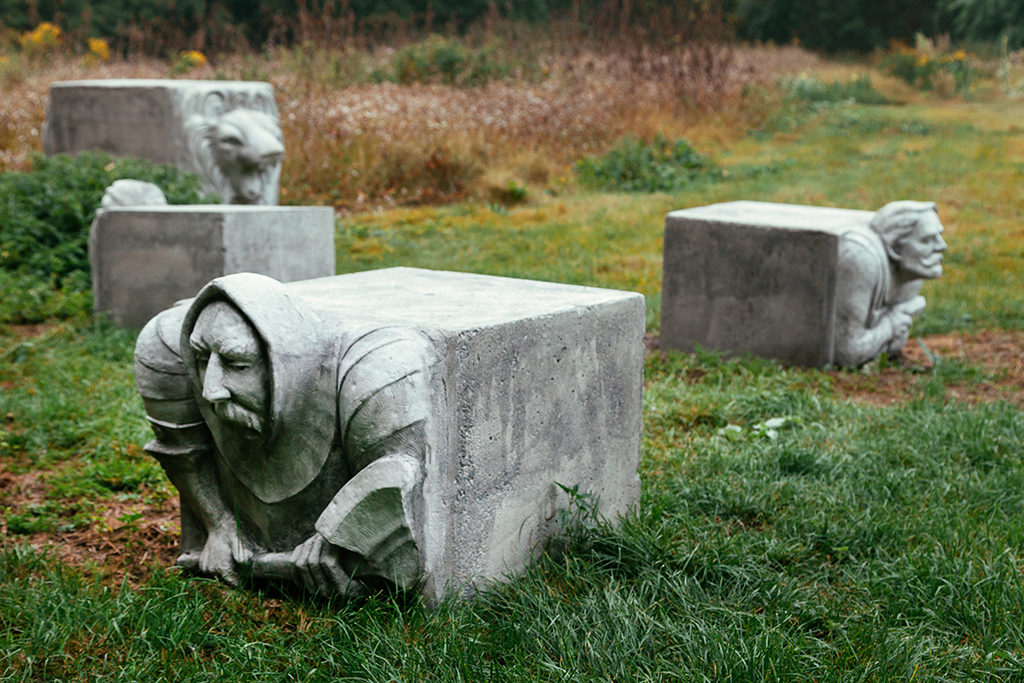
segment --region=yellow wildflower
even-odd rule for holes
[[[199,67],[205,65],[208,61],[205,55],[201,52],[194,50],[185,50],[180,53],[180,58],[183,63],[190,68],[195,67]]]
[[[967,54],[964,50],[960,49],[954,52],[953,57],[956,61],[963,61],[967,58]]]
[[[917,60],[918,66],[923,66],[927,65],[930,60],[929,56],[925,54],[920,54]]]
[[[61,29],[53,23],[47,22],[42,22],[32,31],[24,33],[19,39],[20,46],[28,48],[54,46],[59,44],[61,40]]]
[[[110,57],[110,48],[108,43],[105,39],[99,38],[88,38],[87,41],[88,47],[90,52],[103,60],[108,60]]]

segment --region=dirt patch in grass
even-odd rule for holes
[[[135,586],[143,583],[156,568],[173,565],[177,556],[180,531],[179,518],[179,502],[176,496],[156,502],[139,499],[105,499],[93,501],[92,522],[86,526],[69,530],[54,530],[23,534],[9,532],[7,511],[18,512],[54,503],[47,495],[49,488],[45,480],[53,473],[35,470],[22,473],[10,472],[0,462],[0,510],[5,511],[0,523],[0,535],[6,543],[17,545],[25,544],[46,552],[63,562],[77,566],[91,566],[113,584],[129,583]]]
[[[973,372],[961,373],[972,375],[970,379],[945,381],[945,396],[950,399],[968,403],[1005,400],[1024,407],[1024,332],[984,331],[975,333],[932,335],[912,339],[904,349],[903,355],[881,366],[877,362],[859,370],[831,370],[826,373],[832,378],[835,396],[880,405],[907,402],[922,395],[922,383],[937,375],[936,363],[954,363]],[[660,337],[649,332],[644,340],[647,353],[659,352]]]
[[[178,499],[174,498],[157,504],[134,501],[107,500],[98,502],[100,519],[88,528],[30,539],[32,543],[42,542],[53,545],[58,557],[71,564],[80,565],[89,562],[94,562],[108,571],[116,583],[125,580],[133,584],[142,583],[155,568],[172,566],[179,553],[178,545],[180,533]],[[135,521],[127,522],[123,520],[137,516]]]
[[[14,338],[19,341],[22,340],[40,337],[44,335],[55,327],[56,323],[38,323],[34,324],[21,324],[8,326],[8,329],[13,332]]]
[[[933,335],[912,339],[904,349],[904,355],[883,368],[871,367],[863,371],[830,371],[837,397],[849,398],[878,405],[885,405],[908,401],[920,395],[922,380],[937,372],[936,363],[953,362],[984,370],[984,376],[965,381],[951,381],[946,384],[945,394],[948,398],[967,403],[1006,400],[1024,407],[1024,332],[983,331],[978,333]]]

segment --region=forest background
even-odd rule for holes
[[[530,0],[518,2],[487,0],[232,0],[10,0],[0,5],[0,22],[12,32],[23,32],[47,20],[74,38],[101,37],[109,40],[115,52],[157,54],[184,46],[204,52],[236,51],[245,44],[252,48],[289,44],[309,38],[310,29],[337,31],[336,37],[380,39],[404,31],[464,30],[475,24],[500,19],[537,24],[568,19],[595,37],[628,34],[654,42],[687,39],[692,32],[781,44],[798,42],[806,48],[831,52],[867,51],[888,46],[893,41],[910,42],[916,33],[950,36],[954,42],[997,41],[1005,37],[1011,49],[1024,47],[1024,4],[1013,0],[852,0],[840,3],[821,0]]]

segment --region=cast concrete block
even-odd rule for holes
[[[840,235],[854,228],[865,228],[875,213],[867,211],[749,201],[737,201],[671,212],[665,219],[661,321],[661,348],[693,351],[695,346],[737,354],[745,352],[799,366],[822,367],[832,363],[834,354],[836,297],[836,275]]]
[[[463,273],[394,268],[291,283],[287,289],[303,298],[323,319],[325,325],[396,325],[416,329],[433,341],[440,361],[432,380],[433,411],[417,533],[427,597],[435,599],[449,592],[467,595],[480,585],[519,571],[558,528],[556,510],[569,508],[571,502],[558,483],[597,496],[599,513],[612,520],[638,502],[640,489],[637,471],[640,455],[645,309],[643,296],[637,293]]]
[[[178,300],[192,296],[207,282],[218,276],[238,272],[257,272],[285,282],[335,274],[335,259],[333,209],[327,207],[203,205],[180,205],[100,209],[90,231],[89,246],[95,310],[109,313],[116,323],[139,328],[149,319]]]

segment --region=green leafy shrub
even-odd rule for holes
[[[511,64],[501,58],[493,46],[471,49],[458,40],[434,35],[422,42],[405,47],[395,55],[388,66],[373,73],[372,78],[379,81],[390,81],[403,84],[438,82],[450,85],[476,86],[509,76],[513,69]]]
[[[91,311],[92,299],[88,274],[80,271],[63,278],[53,277],[47,278],[29,273],[10,272],[0,269],[0,324],[11,324],[34,323],[53,318],[71,318]]]
[[[38,156],[33,160],[33,170],[26,172],[8,172],[0,175],[0,281],[4,285],[5,299],[14,299],[23,304],[29,317],[60,312],[70,303],[72,309],[78,309],[73,292],[90,290],[90,272],[87,250],[88,231],[106,188],[117,179],[132,178],[155,183],[162,189],[170,204],[200,203],[200,178],[171,167],[133,159],[112,160],[107,154],[89,151],[74,158],[62,154],[49,158]],[[1,313],[9,319],[15,314],[10,303],[5,302]]]
[[[869,75],[857,75],[847,80],[838,80],[826,82],[802,73],[799,77],[776,81],[783,96],[781,106],[769,114],[758,128],[751,132],[756,137],[769,136],[779,131],[792,130],[803,123],[809,115],[829,108],[844,107],[854,104],[885,104],[889,101],[872,86]]]
[[[89,228],[105,189],[117,179],[131,178],[152,182],[160,187],[171,204],[200,203],[199,176],[184,173],[173,167],[157,165],[147,161],[130,159],[113,160],[104,153],[90,152],[74,158],[64,155],[47,158],[39,156],[33,160],[33,170],[27,173],[9,172],[0,176],[0,268],[7,270],[26,270],[42,276],[64,276],[77,272],[89,272],[85,244]]]
[[[951,81],[951,91],[958,93],[967,93],[976,75],[969,61],[970,55],[962,49],[938,55],[926,39],[919,38],[920,46],[916,49],[900,48],[882,58],[879,67],[882,71],[899,78],[910,85],[925,90],[937,90],[943,78]]]
[[[721,178],[721,171],[715,164],[699,153],[683,138],[670,143],[663,135],[658,134],[650,144],[629,136],[625,137],[619,145],[600,158],[590,157],[577,161],[576,170],[582,184],[595,189],[641,192],[672,191],[684,188],[700,178]]]
[[[872,86],[869,75],[862,74],[845,81],[838,80],[826,82],[804,75],[781,83],[789,98],[796,101],[813,105],[842,103],[885,104],[889,101]]]

